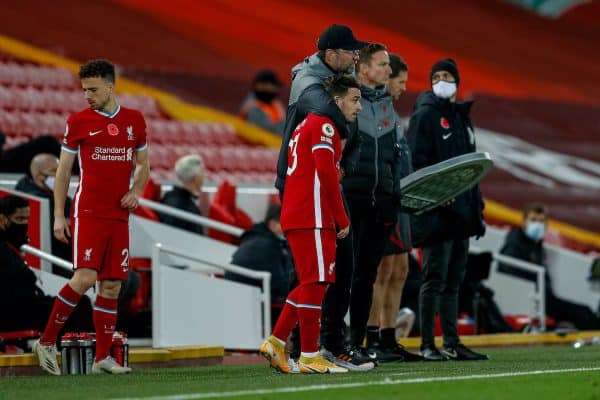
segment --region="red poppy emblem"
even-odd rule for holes
[[[440,123],[441,127],[445,129],[449,129],[450,127],[450,126],[447,120],[443,117],[442,117],[440,121]]]
[[[114,124],[112,123],[108,125],[107,128],[109,135],[114,136],[118,135],[119,134],[119,130],[117,126]]]

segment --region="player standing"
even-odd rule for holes
[[[93,317],[96,330],[96,354],[92,372],[117,374],[130,372],[130,368],[119,365],[109,354],[117,318],[117,299],[122,281],[126,278],[129,256],[129,213],[137,207],[139,195],[149,176],[149,166],[147,154],[146,124],[140,111],[121,107],[114,96],[115,72],[114,64],[106,60],[91,60],[81,66],[79,75],[85,98],[91,107],[73,114],[68,118],[55,183],[54,236],[60,240],[67,243],[73,229],[72,242],[74,274],[70,281],[61,289],[56,299],[45,330],[33,347],[42,368],[51,374],[60,375],[60,370],[57,363],[55,343],[59,332],[83,294],[99,280],[99,289],[94,306]],[[79,184],[74,198],[70,225],[64,213],[64,206],[75,157],[79,159],[80,173]],[[130,184],[134,163],[135,169],[132,187]]]
[[[324,359],[318,351],[318,343],[322,302],[328,285],[335,281],[335,260],[336,236],[341,239],[348,235],[350,224],[344,208],[339,185],[339,164],[343,145],[338,130],[330,118],[311,113],[297,126],[289,142],[286,185],[282,205],[281,224],[292,251],[299,284],[288,296],[284,307],[271,336],[260,347],[261,354],[270,361],[271,366],[284,373],[291,372],[284,353],[284,344],[295,325],[300,322],[301,354],[298,365],[301,373],[330,373],[347,372],[346,368],[340,367]],[[360,108],[360,85],[351,75],[338,75],[326,79],[326,90],[349,122],[355,121]]]

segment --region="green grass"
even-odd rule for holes
[[[183,400],[199,398],[288,399],[316,400],[337,399],[425,399],[429,400],[442,399],[522,399],[533,400],[568,399],[587,400],[600,399],[600,347],[587,347],[575,350],[567,346],[544,346],[546,347],[500,348],[485,350],[493,359],[481,362],[411,363],[385,364],[370,372],[329,375],[283,375],[275,373],[265,365],[154,369],[140,369],[127,376],[85,376],[0,378],[0,399],[86,399],[143,398],[152,397],[163,400]],[[577,371],[494,377],[481,377],[488,374],[517,374],[535,371],[577,369],[599,368],[593,371]]]

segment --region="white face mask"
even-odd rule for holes
[[[54,189],[55,177],[53,176],[48,176],[44,179],[44,183],[52,192]]]
[[[535,221],[531,221],[526,223],[525,233],[531,240],[536,241],[543,239],[545,232],[546,227],[544,223]]]
[[[457,92],[457,87],[455,82],[449,82],[441,80],[432,85],[433,92],[436,96],[444,99],[448,99],[452,97]]]

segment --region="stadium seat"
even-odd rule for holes
[[[236,186],[227,181],[223,181],[219,186],[210,205],[208,218],[231,225],[236,226],[245,230],[249,229],[253,223],[248,214],[236,207]],[[229,234],[213,229],[208,229],[208,236],[214,239],[233,244],[239,244],[239,238]]]

